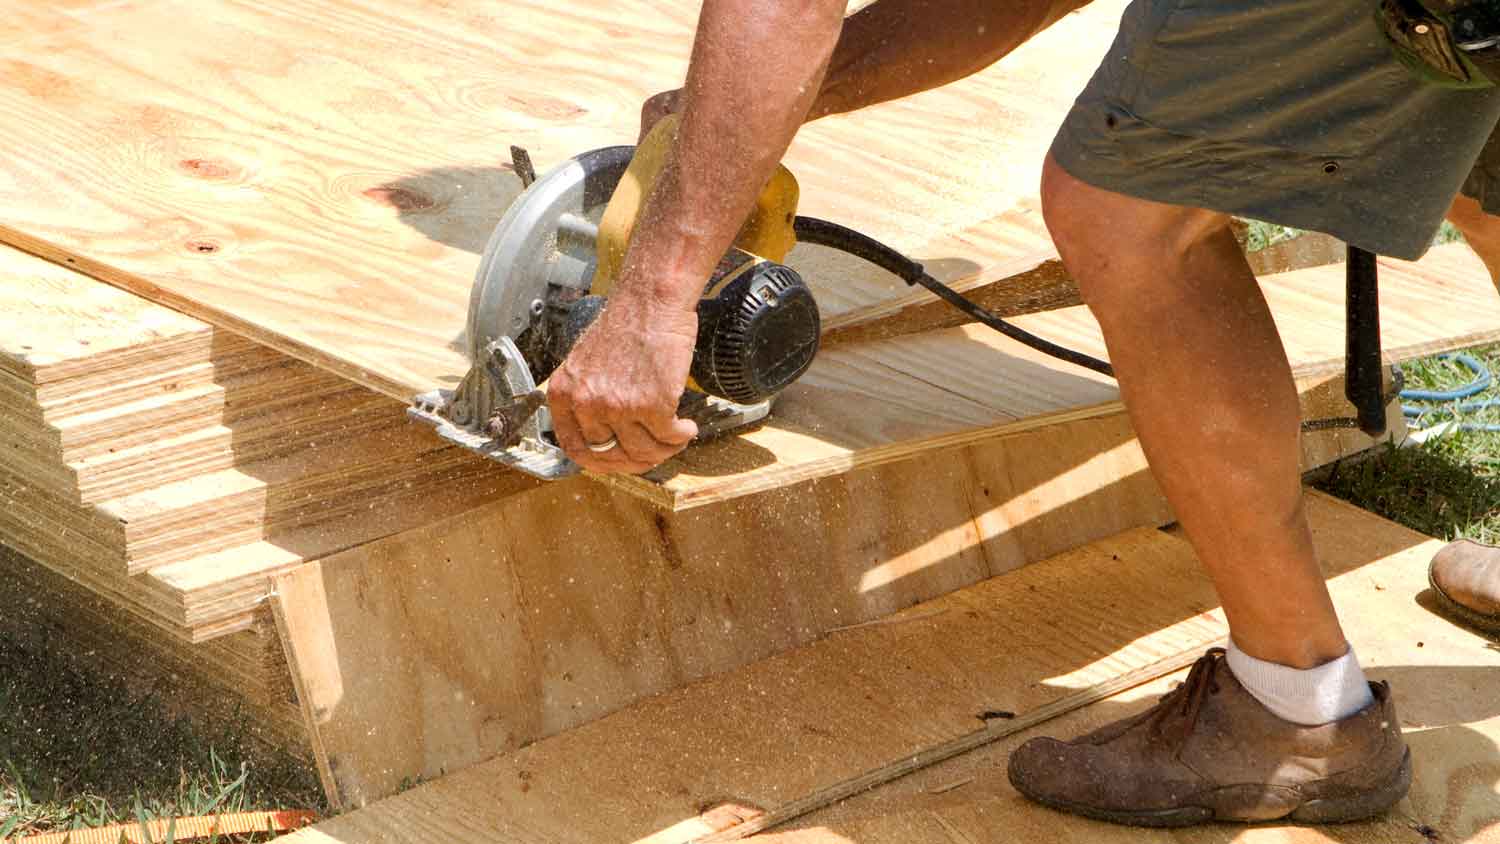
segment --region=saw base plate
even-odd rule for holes
[[[454,423],[448,417],[448,410],[454,399],[454,390],[438,389],[416,396],[407,411],[408,418],[432,426],[440,437],[482,456],[545,480],[556,480],[579,474],[581,470],[562,449],[547,439],[526,437],[514,446],[504,447],[496,440]],[[699,427],[698,442],[757,423],[770,414],[771,400],[747,406],[695,392],[684,393],[678,409],[679,417],[693,420]]]

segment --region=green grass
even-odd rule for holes
[[[245,723],[234,718],[199,728],[170,714],[162,701],[150,693],[132,693],[126,684],[75,664],[62,649],[0,633],[0,839],[21,834],[163,818],[266,809],[321,808],[315,774],[300,763],[246,739]],[[236,840],[267,840],[266,836]]]
[[[1281,242],[1292,239],[1304,233],[1302,230],[1267,222],[1247,219],[1248,229],[1245,247],[1246,252],[1253,252]],[[1439,245],[1463,240],[1461,233],[1450,223],[1444,220],[1432,243]]]
[[[1327,491],[1419,531],[1443,539],[1466,537],[1487,542],[1500,542],[1500,432],[1460,432],[1435,438],[1419,446],[1386,449],[1373,459],[1339,466],[1319,486]],[[1409,363],[1402,368],[1409,387],[1436,389],[1457,387],[1470,381],[1471,373],[1451,361],[1429,358]],[[1433,426],[1456,418],[1450,406],[1436,406],[1411,424],[1415,427]],[[1500,374],[1500,346],[1489,346],[1469,352]],[[1465,421],[1500,423],[1500,411],[1492,410],[1461,415]],[[1477,398],[1500,396],[1500,389],[1494,388]]]
[[[1461,432],[1435,438],[1422,445],[1386,449],[1373,459],[1341,464],[1318,485],[1326,491],[1421,532],[1443,539],[1465,537],[1488,542],[1500,542],[1500,432]],[[1408,387],[1434,389],[1452,388],[1469,382],[1471,374],[1453,361],[1433,357],[1407,363],[1403,368]],[[1247,251],[1252,251],[1296,237],[1302,232],[1284,226],[1249,220]],[[1456,418],[1451,406],[1436,406],[1410,424],[1415,428],[1431,426]],[[1469,350],[1500,377],[1500,345]],[[1462,235],[1446,220],[1434,240],[1434,245],[1462,241]],[[1500,409],[1462,414],[1465,421],[1500,424]],[[1476,398],[1500,397],[1500,384]]]

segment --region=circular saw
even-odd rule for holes
[[[607,303],[636,222],[670,155],[679,118],[672,114],[655,125],[638,146],[607,147],[577,155],[537,180],[526,151],[512,147],[513,163],[525,189],[502,218],[487,245],[470,297],[465,340],[472,368],[453,390],[439,389],[415,397],[409,415],[434,427],[443,438],[497,461],[545,479],[565,477],[580,471],[557,444],[546,404],[545,382]],[[1112,375],[1110,364],[1052,343],[1006,322],[929,275],[920,264],[864,234],[827,221],[797,215],[798,185],[789,170],[779,165],[730,248],[705,283],[697,309],[698,337],[677,415],[696,421],[701,439],[753,424],[766,417],[776,396],[808,370],[819,347],[820,315],[812,293],[798,273],[781,262],[798,241],[834,248],[873,263],[913,285],[920,285],[976,320],[1032,348],[1095,371]]]
[[[610,146],[575,156],[537,180],[526,151],[512,147],[513,164],[526,189],[502,217],[487,246],[471,293],[465,337],[471,369],[453,390],[433,390],[415,398],[408,414],[434,427],[443,438],[538,477],[552,479],[575,474],[579,469],[558,446],[546,406],[545,382],[606,304],[637,217],[666,163],[677,124],[674,115],[657,124],[638,147]],[[795,242],[797,183],[782,166],[767,185],[738,237],[706,283],[698,307],[698,338],[678,414],[698,423],[701,439],[763,420],[777,394],[806,371],[817,352],[820,326],[817,304],[800,274],[780,263]]]

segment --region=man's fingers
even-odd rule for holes
[[[550,406],[554,435],[565,452],[571,457],[578,453],[587,451],[584,436],[581,431],[576,416],[568,404],[553,401]]]
[[[618,435],[620,442],[620,447],[633,463],[643,464],[648,468],[658,465],[673,456],[683,448],[681,444],[663,442],[654,437],[646,426],[637,422],[627,422],[620,425]]]
[[[626,470],[615,466],[628,459],[617,448],[604,452],[593,452],[588,445],[606,443],[611,435],[607,433],[600,435],[597,425],[589,424],[594,433],[586,433],[583,425],[569,404],[559,403],[552,408],[553,430],[559,444],[570,459],[589,471],[607,473]]]
[[[661,119],[677,110],[680,93],[680,89],[676,89],[659,93],[647,99],[643,105],[641,119],[641,127],[638,142],[642,141],[649,132]]]
[[[585,414],[576,413],[568,402],[557,402],[552,408],[554,433],[559,444],[572,460],[585,470],[600,474],[619,473],[638,474],[649,470],[678,452],[691,436],[679,443],[664,443],[655,438],[645,426],[639,423],[622,421],[615,423],[618,429],[612,429],[608,423],[595,422]],[[615,447],[601,452],[592,450],[588,446],[606,444],[613,437],[617,441]]]
[[[698,435],[698,425],[691,420],[680,418],[674,415],[665,418],[654,420],[644,423],[647,430],[651,437],[661,443],[673,447],[673,453],[682,449]]]
[[[593,447],[601,447],[608,444],[613,440],[618,444],[618,439],[611,426],[593,421],[585,416],[579,416],[578,420],[580,433],[582,437],[582,444],[590,453],[599,454],[606,454],[613,449],[606,449],[602,451],[595,451]]]

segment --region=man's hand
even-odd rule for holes
[[[641,123],[638,144],[660,120],[667,116],[679,112],[681,105],[681,89],[674,89],[658,93],[647,99],[642,106],[641,115]]]
[[[695,424],[675,417],[696,340],[696,308],[707,280],[747,218],[815,98],[841,25],[846,0],[704,0],[685,83],[680,95],[663,97],[651,108],[662,115],[680,107],[683,116],[671,156],[640,212],[606,308],[550,379],[549,398],[556,435],[568,455],[585,468],[597,472],[644,472],[681,450],[697,432]]]
[[[612,297],[594,325],[590,327],[549,381],[548,399],[557,438],[569,457],[585,469],[599,473],[641,473],[660,464],[684,448],[698,432],[694,422],[675,417],[678,403],[687,379],[697,333],[697,313],[621,294]],[[590,450],[614,440],[615,447],[601,451]]]

